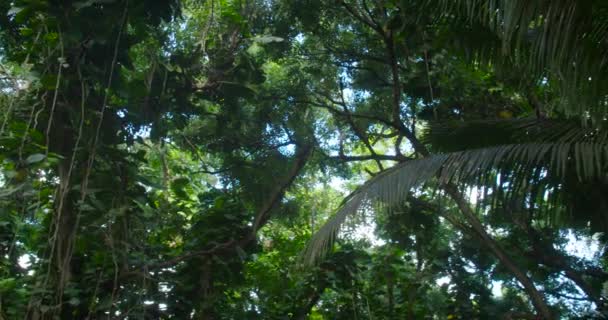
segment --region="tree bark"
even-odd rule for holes
[[[483,241],[484,245],[487,246],[494,255],[513,275],[522,285],[529,296],[535,308],[545,320],[555,319],[546,303],[544,297],[536,287],[533,282],[517,265],[506,253],[494,239],[487,232],[469,205],[455,185],[451,184],[447,184],[444,189],[447,193],[455,202],[467,221]]]

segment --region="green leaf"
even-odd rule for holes
[[[47,42],[52,42],[56,41],[59,37],[59,35],[55,32],[50,32],[45,35],[44,38]]]
[[[270,35],[265,35],[263,36],[257,36],[253,38],[253,41],[258,43],[265,44],[275,42],[283,42],[284,40],[283,38]]]
[[[0,192],[0,198],[8,197],[20,190],[26,185],[24,184],[19,184],[18,186],[11,188],[5,189],[1,191]]]
[[[142,210],[142,213],[145,218],[150,218],[154,216],[154,210],[147,205],[139,201],[135,200],[132,201]]]
[[[26,159],[26,163],[28,164],[32,164],[37,163],[45,159],[47,157],[43,154],[35,154],[28,156]]]
[[[21,29],[20,30],[20,34],[23,36],[29,36],[33,34],[33,30],[30,28],[25,27]]]
[[[247,53],[253,56],[257,56],[259,54],[263,52],[263,48],[256,42],[255,42],[247,49]]]
[[[172,190],[178,197],[183,198],[187,198],[188,196],[184,189],[190,181],[187,177],[181,177],[174,179],[171,184],[171,188]]]
[[[71,305],[76,306],[80,304],[80,300],[78,298],[74,297],[73,297],[67,302]]]
[[[16,279],[14,278],[7,278],[5,279],[0,279],[0,293],[6,292],[10,290],[15,287],[16,283]]]
[[[19,14],[25,8],[21,7],[12,7],[8,10],[7,14],[8,16],[15,15]]]

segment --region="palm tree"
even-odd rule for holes
[[[340,209],[313,237],[304,255],[311,264],[331,248],[340,227],[347,218],[375,204],[382,208],[389,208],[405,201],[411,188],[430,182],[455,202],[465,220],[493,254],[509,269],[526,290],[539,314],[548,320],[553,316],[542,295],[532,282],[487,232],[462,192],[463,188],[483,184],[498,172],[508,172],[513,186],[538,185],[542,183],[540,172],[561,178],[574,173],[580,181],[588,181],[605,177],[608,154],[607,133],[602,128],[605,116],[608,90],[603,80],[607,75],[605,54],[608,48],[608,25],[607,21],[608,5],[599,1],[466,1],[447,1],[425,1],[416,9],[426,13],[433,12],[431,21],[450,31],[473,31],[470,26],[482,27],[484,32],[492,33],[494,41],[471,41],[471,37],[458,37],[459,45],[467,50],[475,60],[489,62],[498,70],[502,65],[524,70],[526,75],[518,79],[527,85],[550,82],[559,88],[559,102],[550,111],[570,117],[576,116],[582,124],[547,120],[547,106],[535,105],[538,119],[518,120],[495,123],[479,122],[474,123],[444,124],[434,120],[424,138],[435,147],[438,141],[450,137],[467,142],[466,134],[489,125],[503,128],[509,138],[472,149],[466,145],[456,151],[433,154],[416,134],[402,124],[398,112],[392,112],[392,120],[382,121],[392,126],[411,142],[418,159],[400,159],[400,164],[382,172],[364,184],[344,200]],[[365,2],[360,4],[340,3],[354,19],[376,31],[385,44],[392,73],[394,110],[399,110],[401,91],[398,66],[394,48],[398,41],[390,31],[390,19],[382,8],[370,9]],[[402,8],[399,12],[405,20],[415,8]],[[344,107],[344,111],[330,110],[336,114],[353,117]],[[383,11],[385,16],[386,24],[374,14]],[[375,154],[370,146],[371,159]],[[536,102],[531,94],[531,105]]]
[[[313,260],[327,249],[345,219],[367,205],[375,203],[386,209],[405,201],[411,189],[432,181],[433,185],[452,188],[457,184],[464,186],[484,185],[488,179],[495,178],[497,172],[508,172],[515,173],[510,177],[512,185],[519,186],[543,183],[540,177],[532,174],[537,170],[545,170],[560,179],[574,172],[580,182],[606,178],[606,171],[608,163],[608,132],[590,128],[582,128],[571,122],[560,122],[528,120],[500,122],[477,122],[437,126],[428,131],[426,139],[435,141],[435,146],[441,143],[447,144],[456,140],[465,141],[482,133],[476,131],[486,130],[486,125],[499,126],[512,131],[513,144],[491,145],[486,147],[431,155],[415,160],[406,161],[382,172],[361,186],[344,200],[340,209],[314,236],[308,249],[308,258]],[[519,144],[517,140],[529,140]],[[506,130],[501,130],[498,135],[504,134]],[[482,131],[487,135],[489,131]]]
[[[426,1],[426,9],[439,13],[436,18],[458,32],[468,29],[472,37],[457,37],[464,47],[476,57],[491,61],[496,66],[507,65],[513,73],[512,66],[518,66],[533,82],[541,79],[552,81],[559,87],[562,99],[560,104],[555,107],[569,116],[592,115],[601,120],[606,116],[608,63],[608,3],[600,0],[589,0],[559,1],[537,0],[530,1],[520,0],[461,0],[455,1],[442,0],[438,1]],[[495,36],[495,42],[484,38],[481,42],[476,39],[480,32],[489,32]]]

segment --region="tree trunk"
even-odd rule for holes
[[[198,296],[200,300],[199,305],[196,311],[196,319],[203,320],[210,320],[215,319],[213,305],[210,301],[213,297],[212,298],[213,293],[212,266],[212,262],[208,260],[203,262],[204,265],[201,271],[199,286],[199,292]]]
[[[49,300],[38,296],[32,296],[25,319],[51,319],[63,315],[71,315],[71,310],[66,310],[72,306],[63,301],[64,292],[73,275],[72,257],[73,244],[76,234],[76,225],[75,221],[77,217],[76,195],[70,193],[74,172],[80,172],[76,161],[71,169],[72,150],[74,141],[72,131],[69,126],[69,116],[61,104],[57,109],[52,120],[52,126],[48,136],[47,147],[49,151],[59,154],[63,157],[56,170],[59,181],[54,198],[54,209],[49,224],[49,241],[50,249],[47,254],[49,265],[41,270],[45,278],[37,286],[51,292]],[[39,309],[43,305],[50,308],[43,310]]]
[[[555,319],[545,301],[544,297],[535,286],[533,282],[516,264],[506,253],[494,239],[487,232],[467,202],[458,190],[456,186],[452,184],[448,184],[444,188],[450,197],[454,200],[466,219],[471,225],[473,229],[483,241],[483,242],[503,265],[507,268],[520,283],[530,298],[535,308],[542,318],[548,320]]]

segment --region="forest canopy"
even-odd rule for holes
[[[0,0],[0,319],[608,319],[608,1],[601,0],[110,0]]]

